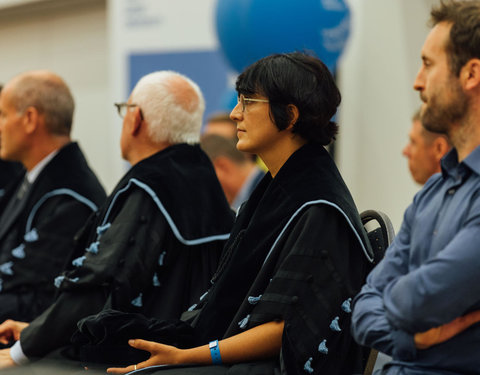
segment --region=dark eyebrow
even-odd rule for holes
[[[423,55],[422,53],[421,58],[423,61],[427,60],[431,61],[431,58],[427,56],[424,54]]]

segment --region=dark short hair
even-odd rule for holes
[[[439,6],[432,8],[431,15],[431,24],[434,26],[442,22],[452,23],[449,41],[447,42],[446,49],[451,72],[458,76],[462,67],[472,58],[480,58],[480,3],[477,1],[472,1],[442,0]]]
[[[270,117],[279,130],[284,130],[289,126],[292,120],[291,105],[297,106],[300,115],[293,127],[293,132],[299,135],[307,141],[327,145],[334,139],[338,129],[336,123],[331,120],[336,112],[341,100],[341,95],[330,72],[324,63],[317,58],[305,53],[296,52],[285,54],[275,54],[259,60],[247,68],[238,78],[236,84],[237,93],[247,96],[258,94],[268,98],[270,109]]]

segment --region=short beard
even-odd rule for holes
[[[451,101],[443,105],[437,103],[436,98],[432,98],[430,105],[427,104],[421,114],[421,121],[424,127],[431,132],[440,133],[448,135],[449,131],[453,124],[457,124],[466,116],[470,103],[470,99],[465,94],[458,83],[455,83],[452,89],[452,99]]]

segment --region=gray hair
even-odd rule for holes
[[[142,77],[136,85],[131,94],[131,103],[138,105],[148,126],[148,132],[152,142],[168,142],[172,144],[184,143],[193,144],[199,143],[203,115],[205,108],[205,101],[202,93],[197,84],[184,75],[171,71],[158,71]]]
[[[69,136],[71,131],[74,111],[75,106],[73,97],[68,87],[63,79],[53,73],[46,71],[31,71],[16,77],[12,80],[11,100],[13,105],[19,113],[24,113],[28,107],[35,107],[40,114],[44,115],[46,127],[51,134]]]

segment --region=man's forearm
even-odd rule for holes
[[[478,323],[480,320],[480,310],[476,310],[464,316],[457,318],[451,322],[438,327],[433,328],[425,332],[415,334],[415,344],[418,349],[427,349],[432,346],[437,345],[450,339],[467,329],[472,325]]]
[[[352,317],[352,333],[356,341],[362,345],[374,348],[384,353],[391,355],[393,348],[392,328],[386,317],[381,296],[378,291],[366,284],[362,289],[360,293],[356,298],[354,302],[354,307]]]

